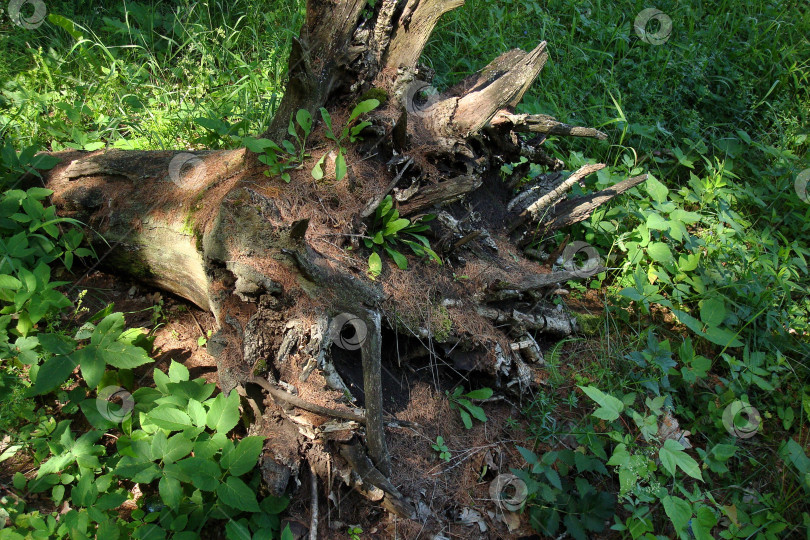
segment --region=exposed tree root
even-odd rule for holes
[[[104,265],[179,295],[212,312],[219,328],[207,347],[217,361],[221,390],[237,389],[257,421],[250,430],[268,437],[261,469],[271,493],[282,493],[305,457],[313,468],[313,493],[317,485],[316,474],[326,479],[323,453],[336,460],[342,478],[398,515],[415,518],[414,505],[390,483],[391,461],[386,441],[381,369],[384,327],[423,341],[424,351],[486,374],[503,391],[518,394],[535,383],[531,366],[544,362],[536,334],[568,335],[576,331],[576,320],[543,300],[563,282],[586,276],[572,268],[551,273],[521,251],[541,234],[587,218],[596,207],[645,180],[638,176],[581,199],[564,200],[569,188],[605,165],[585,165],[563,182],[514,196],[520,173],[505,183],[499,177],[500,166],[526,157],[557,172],[563,164],[539,148],[546,135],[605,138],[598,130],[566,125],[544,115],[516,115],[512,110],[543,68],[548,56],[545,41],[529,52],[507,51],[477,74],[435,98],[427,109],[414,105],[414,85],[427,85],[416,62],[440,15],[462,4],[461,0],[381,0],[371,9],[365,0],[335,2],[309,1],[306,22],[292,48],[287,92],[266,135],[279,142],[287,136],[289,117],[299,109],[329,108],[337,129],[372,82],[390,99],[370,115],[363,142],[348,149],[351,182],[328,181],[335,164],[326,160],[327,179],[315,183],[308,172],[331,144],[318,125],[309,140],[313,153],[287,184],[263,175],[264,167],[245,149],[210,152],[66,152],[45,179],[60,214],[80,219],[105,236],[97,244]],[[388,264],[378,280],[368,279],[365,255],[357,257],[358,239],[369,234],[370,218],[388,193],[393,195],[401,216],[417,219],[424,212],[442,210],[430,233],[444,266],[429,266],[411,257],[407,272]],[[362,412],[333,359],[338,348],[362,365]],[[255,384],[271,398],[263,403],[250,390]],[[313,504],[312,529],[318,529],[317,505]],[[540,134],[534,139],[521,139],[521,132]]]

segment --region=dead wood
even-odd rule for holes
[[[535,80],[549,57],[545,41],[529,52],[514,50],[503,53],[484,69],[432,99],[429,108],[413,108],[414,85],[422,88],[430,82],[416,63],[440,15],[462,4],[461,0],[381,0],[372,7],[364,0],[309,0],[305,25],[292,45],[286,93],[265,135],[280,143],[285,138],[289,119],[298,110],[330,109],[335,124],[345,123],[350,110],[374,84],[389,100],[367,117],[373,124],[362,133],[365,140],[347,149],[352,181],[313,180],[309,172],[321,153],[300,165],[288,183],[263,175],[265,167],[247,150],[176,152],[67,152],[55,154],[63,161],[44,177],[60,215],[77,218],[104,237],[91,237],[102,256],[99,265],[181,296],[214,314],[217,330],[208,343],[223,393],[236,389],[257,417],[255,431],[269,437],[260,470],[272,493],[280,494],[299,472],[302,456],[312,464],[317,452],[331,453],[354,471],[359,489],[371,498],[382,489],[384,507],[409,519],[417,516],[412,502],[391,484],[392,464],[385,431],[382,374],[384,324],[399,338],[409,334],[428,351],[485,373],[502,392],[522,393],[536,382],[531,367],[543,364],[537,334],[564,336],[577,331],[576,318],[543,302],[561,283],[584,276],[573,270],[551,272],[522,254],[520,248],[541,233],[583,220],[597,207],[645,180],[640,176],[579,199],[563,200],[569,188],[604,165],[585,166],[544,195],[537,190],[509,207],[518,173],[504,186],[499,167],[524,157],[555,172],[564,164],[540,148],[546,135],[605,138],[598,130],[570,126],[545,115],[517,115],[513,109]],[[409,254],[407,270],[398,270],[388,260],[377,280],[368,276],[367,254],[358,239],[367,238],[376,207],[392,192],[400,215],[413,219],[441,210],[442,216],[427,233],[444,264],[431,266]],[[345,405],[355,400],[334,357],[340,352],[362,365],[362,413]],[[245,391],[248,384],[258,384],[269,396],[266,410]],[[327,148],[323,127],[317,124],[309,142],[313,148]],[[347,344],[341,334],[348,320],[363,338]],[[478,272],[466,282],[456,275],[464,265]],[[317,529],[317,510],[313,504],[312,529]],[[306,440],[326,443],[316,451]],[[334,163],[327,160],[327,173],[334,173]],[[436,242],[443,231],[448,241]]]

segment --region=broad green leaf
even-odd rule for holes
[[[696,511],[696,520],[692,520],[692,530],[695,536],[696,540],[713,540],[714,537],[711,533],[712,528],[716,526],[717,522],[717,518],[712,510],[706,506],[699,506]]]
[[[648,255],[655,261],[661,263],[668,263],[674,261],[672,253],[668,245],[663,242],[652,242],[647,248]]]
[[[171,477],[163,476],[160,480],[158,485],[160,497],[164,504],[171,508],[178,508],[178,507],[183,495],[183,491],[179,480]]]
[[[255,492],[248,487],[243,481],[234,476],[229,476],[225,483],[220,483],[216,490],[219,500],[231,507],[248,512],[256,512],[260,511]]]
[[[176,383],[182,381],[189,381],[189,371],[184,365],[177,362],[171,359],[171,363],[168,372],[169,378],[171,382]]]
[[[649,174],[646,183],[646,188],[648,193],[654,201],[661,203],[666,202],[669,191],[660,181],[651,174]]]
[[[405,228],[410,224],[410,220],[403,218],[393,220],[387,223],[383,234],[386,236],[390,236],[394,235],[401,230]]]
[[[65,489],[64,485],[59,484],[54,486],[52,490],[52,498],[54,502],[58,504],[64,499]]]
[[[219,466],[213,460],[196,457],[189,457],[177,463],[184,472],[191,477],[193,485],[198,489],[205,491],[214,491],[220,483],[222,472]]]
[[[300,141],[300,137],[296,131],[295,125],[291,116],[288,126],[288,134],[295,138],[296,140]]]
[[[673,309],[673,312],[680,322],[684,324],[695,333],[705,338],[714,343],[722,346],[739,347],[744,344],[736,337],[736,334],[726,329],[715,327],[710,327],[705,331],[703,330],[704,324],[684,311]]]
[[[216,386],[212,383],[206,383],[201,378],[194,381],[182,381],[175,383],[166,383],[167,393],[173,397],[180,398],[183,405],[190,399],[194,399],[200,402],[205,401],[212,394]]]
[[[472,421],[469,413],[462,409],[460,409],[459,412],[463,423],[466,429],[471,429],[472,427]]]
[[[76,351],[71,354],[71,358],[80,366],[82,375],[88,387],[94,389],[100,382],[105,372],[106,364],[103,358],[98,353],[97,346],[89,345],[84,348]]]
[[[128,499],[127,492],[123,490],[106,494],[100,496],[94,506],[97,510],[106,511],[119,507],[122,503]]]
[[[651,212],[647,217],[646,225],[649,229],[658,230],[669,230],[669,224],[666,219],[656,212]]]
[[[700,302],[700,318],[702,322],[708,326],[715,327],[720,326],[725,319],[727,312],[725,304],[722,299],[715,297],[710,297]]]
[[[588,540],[588,536],[582,524],[581,518],[569,513],[564,516],[563,521],[566,527],[566,532],[575,540]]]
[[[659,451],[659,458],[664,467],[671,475],[675,474],[676,467],[679,468],[688,475],[698,480],[702,480],[702,476],[698,463],[690,456],[683,451],[683,445],[672,439],[667,439]]]
[[[373,124],[370,122],[364,121],[351,128],[350,133],[350,142],[354,142],[359,139],[362,140],[359,135],[364,129]]]
[[[708,327],[703,335],[708,340],[718,345],[725,347],[741,347],[745,344],[738,338],[736,333],[724,328],[712,327]]]
[[[261,510],[269,514],[276,515],[284,511],[289,506],[290,499],[286,497],[277,497],[270,495],[264,497],[260,503]]]
[[[377,216],[381,218],[382,216],[387,215],[389,211],[393,208],[393,200],[391,195],[387,195],[380,204],[377,209]]]
[[[13,477],[13,487],[19,491],[23,491],[25,488],[27,483],[27,479],[22,472],[16,471]]]
[[[296,153],[296,149],[292,142],[285,140],[281,142],[284,149],[288,154],[295,155]]]
[[[281,151],[281,148],[272,141],[268,139],[248,137],[243,137],[242,142],[249,151],[256,153],[263,153],[268,147],[276,151]]]
[[[691,505],[686,501],[678,497],[667,495],[662,500],[663,506],[666,513],[674,525],[676,533],[680,534],[685,531],[686,527],[692,516],[692,512]]]
[[[95,354],[99,354],[106,364],[121,369],[131,369],[147,363],[152,362],[152,360],[143,348],[116,341],[105,345],[97,345]],[[92,344],[84,348],[94,348]]]
[[[207,416],[205,409],[201,403],[195,399],[191,398],[188,402],[187,409],[188,414],[195,426],[200,427],[205,427]]]
[[[168,385],[170,382],[169,376],[156,367],[153,371],[153,380],[157,389],[164,395],[169,395],[170,393]]]
[[[111,343],[119,337],[124,330],[125,322],[123,313],[117,312],[104,317],[98,324],[91,338],[91,344],[103,347]]]
[[[185,433],[178,433],[168,439],[162,457],[164,462],[171,463],[183,458],[189,454],[194,449],[194,443],[186,437]]]
[[[240,416],[239,411],[239,395],[233,390],[227,397],[221,393],[214,399],[210,406],[207,417],[206,423],[209,428],[221,433],[225,434],[229,432],[236,426],[239,421]]]
[[[239,520],[241,521],[245,521],[244,523],[231,520],[225,524],[225,528],[226,538],[229,540],[253,540],[250,531],[245,520]]]
[[[695,212],[688,211],[678,208],[669,213],[670,218],[680,221],[687,224],[691,224],[699,222],[702,219],[700,214]]]
[[[468,411],[471,416],[482,422],[486,422],[487,418],[485,413],[483,409],[479,406],[473,404],[467,400],[460,400]]]
[[[626,444],[622,443],[617,445],[610,459],[606,463],[607,465],[614,466],[624,466],[629,462],[630,458],[630,454],[627,449]]]
[[[39,395],[47,393],[66,381],[77,365],[77,363],[69,356],[58,355],[52,357],[44,362],[37,373],[36,379],[33,386],[29,392],[33,395]]]
[[[369,112],[377,108],[380,104],[379,100],[375,99],[371,99],[360,102],[356,105],[352,111],[349,119],[349,123],[355,119],[362,114]]]
[[[52,23],[62,28],[76,40],[81,41],[84,39],[82,34],[77,29],[77,25],[72,21],[60,15],[51,12],[48,16],[48,20]]]
[[[85,473],[75,487],[71,491],[71,499],[76,506],[88,507],[94,504],[98,496],[98,491],[93,482],[94,476],[90,473]]]
[[[554,487],[560,490],[562,489],[561,479],[558,472],[551,467],[547,467],[544,471],[545,476]]]
[[[465,394],[469,399],[488,399],[493,396],[494,391],[490,388],[483,388],[479,389],[473,390]]]
[[[68,355],[74,351],[76,346],[76,342],[67,336],[63,336],[58,334],[43,333],[37,335],[38,341],[44,350],[53,354]]]
[[[110,419],[114,419],[126,417],[127,413],[122,411],[122,406],[117,403],[107,401],[102,403],[104,407],[99,407],[99,400],[90,398],[80,402],[80,407],[88,421],[94,428],[105,431],[115,428],[119,425]],[[101,414],[103,410],[109,418]]]
[[[369,256],[368,262],[369,268],[369,273],[375,277],[380,275],[382,270],[382,262],[380,257],[378,253],[374,252]]]
[[[194,426],[188,414],[170,405],[161,405],[152,410],[147,413],[147,419],[160,428],[172,431],[180,431]]]
[[[305,109],[299,109],[296,114],[296,120],[299,125],[303,129],[305,136],[308,136],[311,132],[313,120],[309,112]]]
[[[22,287],[22,283],[18,279],[14,277],[9,275],[4,274],[0,276],[0,289],[8,289],[17,290]]]
[[[679,321],[685,325],[691,330],[696,333],[702,336],[704,335],[703,329],[703,325],[700,321],[693,317],[689,314],[683,311],[675,309],[673,312]]]
[[[347,166],[344,153],[342,147],[338,152],[338,154],[335,163],[335,170],[336,178],[338,181],[342,180],[345,176],[347,172]]]
[[[319,110],[321,114],[323,120],[327,128],[326,136],[331,139],[337,142],[337,139],[334,134],[331,117],[328,112],[324,107],[320,107]]]
[[[129,456],[123,456],[116,466],[114,471],[116,475],[127,478],[139,483],[150,483],[161,475],[160,470],[154,462],[144,458],[137,458]]]
[[[791,438],[788,438],[780,447],[779,454],[783,461],[790,464],[802,475],[810,473],[810,460],[801,445]]]
[[[194,453],[196,457],[200,457],[206,459],[213,457],[224,445],[227,440],[225,434],[220,433],[216,433],[207,439],[201,438],[194,442]]]
[[[699,262],[700,256],[698,253],[690,253],[692,254],[679,255],[678,262],[678,270],[681,272],[689,272],[694,271],[697,267]]]
[[[726,461],[735,455],[738,448],[736,445],[727,444],[719,443],[714,446],[711,450],[711,452],[715,457],[718,461],[724,462]]]
[[[166,435],[162,430],[159,430],[153,435],[150,448],[151,454],[151,460],[158,460],[162,459],[166,451],[166,447],[168,439]]]
[[[385,250],[399,268],[403,270],[407,269],[407,260],[405,256],[399,252],[385,245]]]
[[[316,163],[313,168],[311,172],[312,177],[316,180],[320,180],[324,177],[323,166],[325,159],[327,154],[324,154]]]
[[[594,386],[587,387],[579,386],[586,394],[600,406],[593,414],[595,417],[608,421],[612,421],[617,420],[624,409],[624,404],[621,400],[603,392]]]
[[[256,466],[264,444],[264,437],[258,436],[250,436],[244,438],[225,456],[221,459],[221,466],[234,476],[239,476],[248,472]]]
[[[539,462],[538,457],[535,453],[528,449],[520,446],[516,446],[518,451],[524,459],[529,465],[534,465]]]

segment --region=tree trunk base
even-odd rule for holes
[[[598,259],[578,268],[570,254],[561,270],[542,266],[525,255],[523,247],[535,252],[554,229],[586,219],[596,207],[644,180],[641,176],[582,199],[565,200],[565,191],[605,165],[588,165],[563,182],[560,177],[546,189],[530,186],[516,197],[513,191],[525,172],[503,181],[500,166],[526,158],[556,171],[563,165],[540,147],[546,135],[605,138],[598,130],[569,126],[544,115],[514,115],[514,108],[548,59],[545,41],[529,52],[511,50],[456,87],[420,102],[414,87],[425,88],[416,61],[440,14],[461,5],[460,0],[381,0],[372,10],[364,0],[308,3],[307,21],[290,57],[290,84],[267,135],[279,143],[288,137],[288,121],[297,110],[328,107],[336,133],[348,124],[349,112],[372,80],[389,100],[365,118],[371,123],[361,132],[362,142],[346,144],[347,180],[335,182],[335,146],[320,123],[307,140],[308,155],[287,182],[265,176],[265,167],[246,149],[209,152],[67,152],[45,179],[61,215],[81,220],[99,234],[93,237],[103,266],[174,293],[213,313],[218,329],[207,348],[215,358],[222,392],[239,391],[245,411],[257,417],[251,431],[269,437],[261,470],[270,493],[281,494],[306,459],[324,481],[335,472],[366,495],[403,517],[415,518],[418,509],[391,484],[392,465],[386,440],[381,364],[383,352],[400,366],[421,355],[463,374],[474,373],[514,400],[538,383],[535,366],[543,362],[536,335],[566,336],[577,330],[575,318],[552,307],[547,298],[567,280],[586,278],[603,269]],[[410,257],[407,271],[387,262],[380,277],[372,279],[358,238],[376,233],[368,230],[375,209],[390,193],[401,215],[414,220],[428,211],[440,213],[429,233],[443,262],[441,266]],[[362,386],[350,387],[333,358],[340,352],[362,367]],[[315,181],[309,171],[323,155],[325,178]],[[398,354],[401,338],[415,345],[407,354]],[[324,471],[324,455],[335,471]]]

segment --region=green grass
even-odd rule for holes
[[[597,126],[614,125],[619,117],[625,119],[611,134],[610,144],[632,144],[647,150],[688,137],[694,141],[703,140],[710,146],[741,128],[764,142],[784,144],[786,149],[797,149],[799,134],[806,134],[810,104],[810,49],[807,39],[808,26],[807,9],[801,2],[762,1],[754,2],[660,2],[655,6],[671,17],[674,25],[670,39],[662,45],[652,45],[639,40],[632,28],[637,13],[649,6],[643,2],[561,1],[483,1],[469,3],[443,18],[425,54],[439,76],[439,85],[450,84],[482,67],[495,55],[517,46],[527,50],[546,39],[551,58],[521,106],[525,112],[554,114],[564,121]],[[621,133],[626,127],[629,136],[622,140]]]
[[[283,92],[289,43],[303,20],[303,9],[294,1],[274,2],[271,8],[260,9],[250,1],[157,3],[153,6],[136,2],[119,3],[111,7],[81,8],[71,3],[49,3],[49,12],[63,16],[76,24],[71,34],[63,27],[47,22],[35,30],[24,30],[4,21],[0,25],[2,59],[0,63],[0,133],[24,144],[39,143],[54,149],[68,145],[90,149],[103,145],[125,148],[184,148],[206,144],[206,131],[192,122],[195,117],[224,118],[233,123],[243,122],[245,132],[260,132],[268,123]]]

